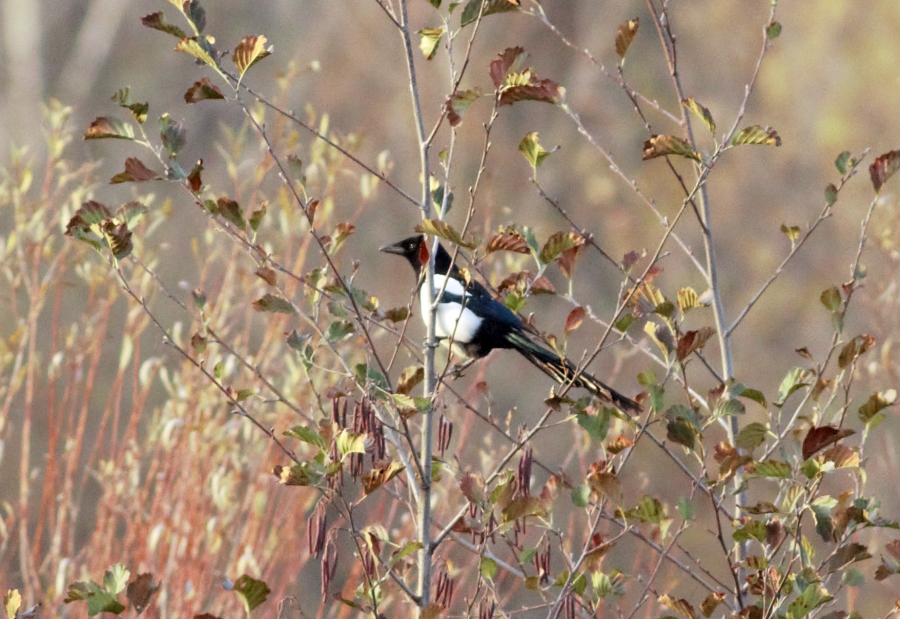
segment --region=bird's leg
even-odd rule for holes
[[[469,358],[462,362],[455,364],[450,373],[453,378],[456,379],[460,378],[465,370],[473,364],[477,359],[473,358]]]

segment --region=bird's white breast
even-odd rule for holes
[[[438,304],[435,322],[435,333],[438,338],[452,338],[454,342],[467,343],[471,341],[481,324],[483,319],[458,302],[443,302]],[[458,280],[435,274],[434,279],[435,290],[434,297],[442,292],[461,297],[468,296],[464,287]],[[427,322],[430,308],[424,294],[419,296],[423,321]]]

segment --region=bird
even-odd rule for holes
[[[642,410],[639,403],[618,392],[586,372],[578,372],[576,365],[566,358],[538,344],[529,334],[529,330],[519,317],[502,303],[496,300],[484,286],[475,280],[466,278],[443,247],[438,243],[434,258],[434,298],[440,295],[435,314],[435,333],[438,339],[451,344],[450,348],[471,362],[484,357],[495,349],[514,349],[559,384],[570,384],[587,390],[603,402],[611,405],[626,415],[638,414]],[[382,247],[379,251],[404,257],[412,267],[418,280],[425,280],[421,277],[424,265],[430,256],[425,237],[419,234]],[[425,295],[420,295],[421,318],[426,322],[430,309]]]

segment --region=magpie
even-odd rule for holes
[[[467,281],[444,248],[438,244],[434,262],[434,297],[441,295],[436,307],[435,334],[441,340],[449,340],[454,350],[473,361],[484,357],[495,349],[515,349],[534,365],[560,384],[570,384],[586,389],[605,403],[611,404],[625,414],[635,414],[641,411],[640,405],[585,372],[579,373],[575,364],[535,342],[528,334],[528,329],[518,316],[491,295],[483,285],[473,280]],[[430,258],[424,235],[418,235],[381,247],[380,251],[401,256],[407,259],[420,281],[424,263]],[[426,321],[430,309],[424,295],[420,295],[422,319]]]

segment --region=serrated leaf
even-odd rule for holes
[[[844,369],[852,363],[860,356],[872,348],[875,343],[875,338],[867,334],[863,334],[855,337],[846,344],[844,346],[840,352],[838,358],[839,368]]]
[[[744,449],[748,451],[752,451],[761,445],[765,440],[768,433],[766,426],[758,422],[752,422],[741,429],[735,441],[735,446]]]
[[[114,138],[119,139],[134,140],[134,129],[130,124],[115,118],[107,117],[97,117],[91,124],[84,136],[85,140]]]
[[[517,253],[526,254],[530,252],[525,238],[513,227],[509,227],[502,232],[492,237],[489,241],[486,249],[487,253],[492,253],[496,251],[509,251]]]
[[[235,201],[225,197],[221,197],[216,201],[217,212],[226,220],[233,224],[241,231],[245,230],[246,226],[246,222],[243,215],[243,212],[239,204]]]
[[[424,28],[418,31],[421,37],[419,47],[427,61],[432,60],[437,51],[439,43],[446,31],[446,27],[442,26],[438,28]]]
[[[689,97],[683,101],[683,105],[697,116],[705,125],[711,134],[715,135],[716,125],[710,111],[705,107],[695,101],[694,97]]]
[[[153,585],[153,574],[149,573],[142,573],[136,577],[133,581],[129,582],[126,589],[126,596],[134,611],[139,615],[147,608],[152,598],[160,590],[160,584]]]
[[[534,171],[541,166],[542,162],[550,153],[540,145],[538,137],[538,132],[530,132],[520,142],[518,146],[518,150],[525,158]]]
[[[876,193],[878,193],[883,186],[889,179],[900,167],[900,150],[894,150],[878,156],[869,168],[871,180]]]
[[[734,135],[731,141],[732,146],[749,145],[768,145],[777,147],[781,145],[781,139],[775,130],[768,127],[763,127],[759,125],[754,125],[745,128]]]
[[[290,314],[295,314],[296,310],[291,302],[278,296],[276,296],[268,293],[253,303],[253,308],[258,311],[264,312]]]
[[[454,244],[471,249],[475,249],[475,243],[464,241],[460,234],[452,226],[441,220],[432,219],[430,220],[422,220],[416,227],[416,232],[437,236]]]
[[[267,40],[265,36],[261,35],[245,36],[235,48],[232,56],[232,60],[242,77],[249,68],[271,54],[273,49],[271,45],[266,46]]]
[[[134,157],[130,157],[126,159],[124,171],[117,174],[110,180],[110,184],[115,184],[127,182],[141,182],[159,179],[158,175],[147,167],[138,159]]]
[[[521,5],[521,0],[469,0],[464,8],[461,17],[461,27],[464,27],[476,21],[480,12],[483,17],[494,14],[516,10]],[[485,6],[482,12],[482,2]]]
[[[315,446],[323,450],[327,447],[323,438],[313,429],[302,426],[296,426],[284,432],[283,435],[292,437]]]
[[[186,38],[187,34],[183,30],[176,26],[166,22],[163,12],[157,12],[155,13],[149,14],[141,18],[142,25],[154,29],[170,34],[180,39]]]
[[[198,41],[197,37],[187,37],[180,40],[174,49],[177,51],[185,53],[212,67],[217,69],[216,62],[210,54]]]
[[[225,98],[220,90],[217,86],[210,83],[209,79],[204,77],[199,81],[195,82],[184,94],[184,99],[186,103],[190,104],[205,100],[221,100]]]
[[[626,53],[637,33],[639,28],[639,17],[624,22],[618,27],[615,39],[615,50],[618,56],[623,60]]]
[[[771,460],[761,462],[754,462],[746,467],[747,474],[751,477],[768,477],[784,479],[790,478],[792,473],[792,468],[790,464],[786,462]]]
[[[186,133],[182,123],[175,121],[170,118],[168,114],[164,114],[159,118],[160,136],[163,144],[170,159],[175,159],[186,143]]]
[[[474,88],[463,91],[458,90],[449,95],[444,105],[450,125],[454,127],[459,126],[465,114],[472,103],[482,96],[482,91],[478,88]]]
[[[654,135],[644,143],[642,157],[643,161],[663,156],[676,155],[688,158],[698,162],[702,161],[699,154],[694,151],[688,142],[680,138],[669,135]]]
[[[336,342],[351,334],[354,330],[353,324],[347,321],[339,320],[330,324],[325,334],[326,339],[332,342]]]
[[[564,252],[584,244],[585,240],[582,236],[571,232],[557,232],[550,237],[544,245],[538,257],[542,264],[548,264],[557,258]]]
[[[235,581],[233,589],[240,597],[243,603],[248,616],[250,612],[265,602],[271,590],[264,581],[257,580],[245,574]]]

